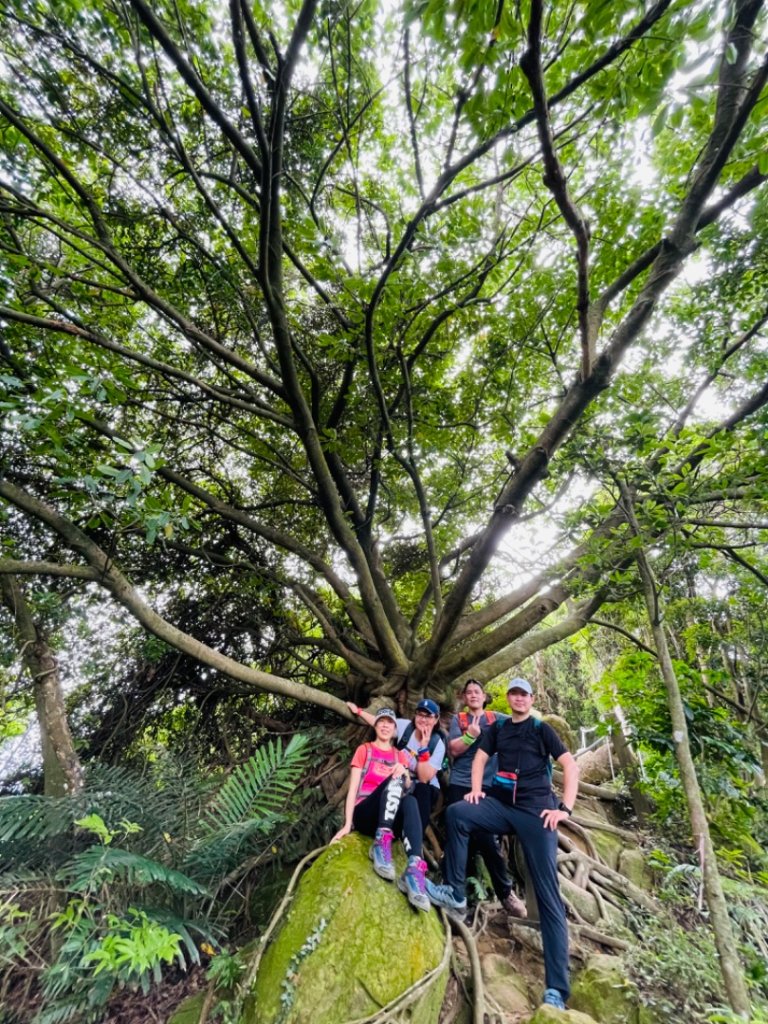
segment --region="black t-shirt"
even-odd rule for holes
[[[493,786],[490,793],[507,804],[513,803],[520,807],[544,809],[557,806],[552,790],[549,769],[549,758],[556,760],[568,751],[553,728],[543,722],[537,723],[532,715],[521,722],[514,722],[511,718],[495,723],[481,734],[478,747],[490,755],[498,753],[498,771],[516,773],[518,777],[514,797],[510,789]]]

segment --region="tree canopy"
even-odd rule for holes
[[[765,537],[766,273],[766,18],[760,0],[684,0],[476,4],[435,0],[224,4],[0,0],[0,247],[3,573],[96,585],[171,647],[249,685],[338,709],[346,693],[441,697],[468,671],[485,681],[583,627],[602,607],[627,595],[632,540],[617,481],[630,489],[645,536],[728,557],[765,584],[765,568],[732,538]]]

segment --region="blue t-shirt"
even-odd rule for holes
[[[433,766],[438,772],[441,769],[446,755],[445,744],[442,739],[438,737],[433,751],[429,759],[429,764]],[[408,750],[415,755],[419,747],[419,744],[416,738],[416,732],[414,728],[404,749]],[[412,724],[411,719],[403,719],[397,718],[397,736],[398,742],[405,732],[408,726]],[[429,784],[439,789],[439,782],[436,775],[431,779]],[[411,773],[413,779],[418,781],[414,770]]]
[[[475,755],[479,747],[480,736],[472,745],[467,745],[460,755],[452,758],[451,765],[450,784],[471,788],[471,770]],[[496,771],[497,760],[495,755],[489,759],[484,771],[483,780],[483,788],[489,787]],[[449,731],[449,741],[463,736],[459,715],[453,715]],[[483,710],[480,721],[481,736],[492,724],[487,718],[487,713]],[[503,722],[510,716],[494,712],[496,721]],[[471,722],[472,716],[470,712],[466,712]]]

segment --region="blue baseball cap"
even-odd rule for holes
[[[512,689],[519,689],[532,696],[533,692],[531,685],[526,679],[519,677],[514,677],[508,684],[506,690],[507,694]]]
[[[436,702],[430,699],[424,698],[416,705],[416,711],[425,711],[438,718],[440,714],[440,709]]]

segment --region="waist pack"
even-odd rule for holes
[[[500,792],[499,795],[505,803],[515,803],[518,778],[517,772],[508,772],[498,771],[493,777],[493,788]]]

